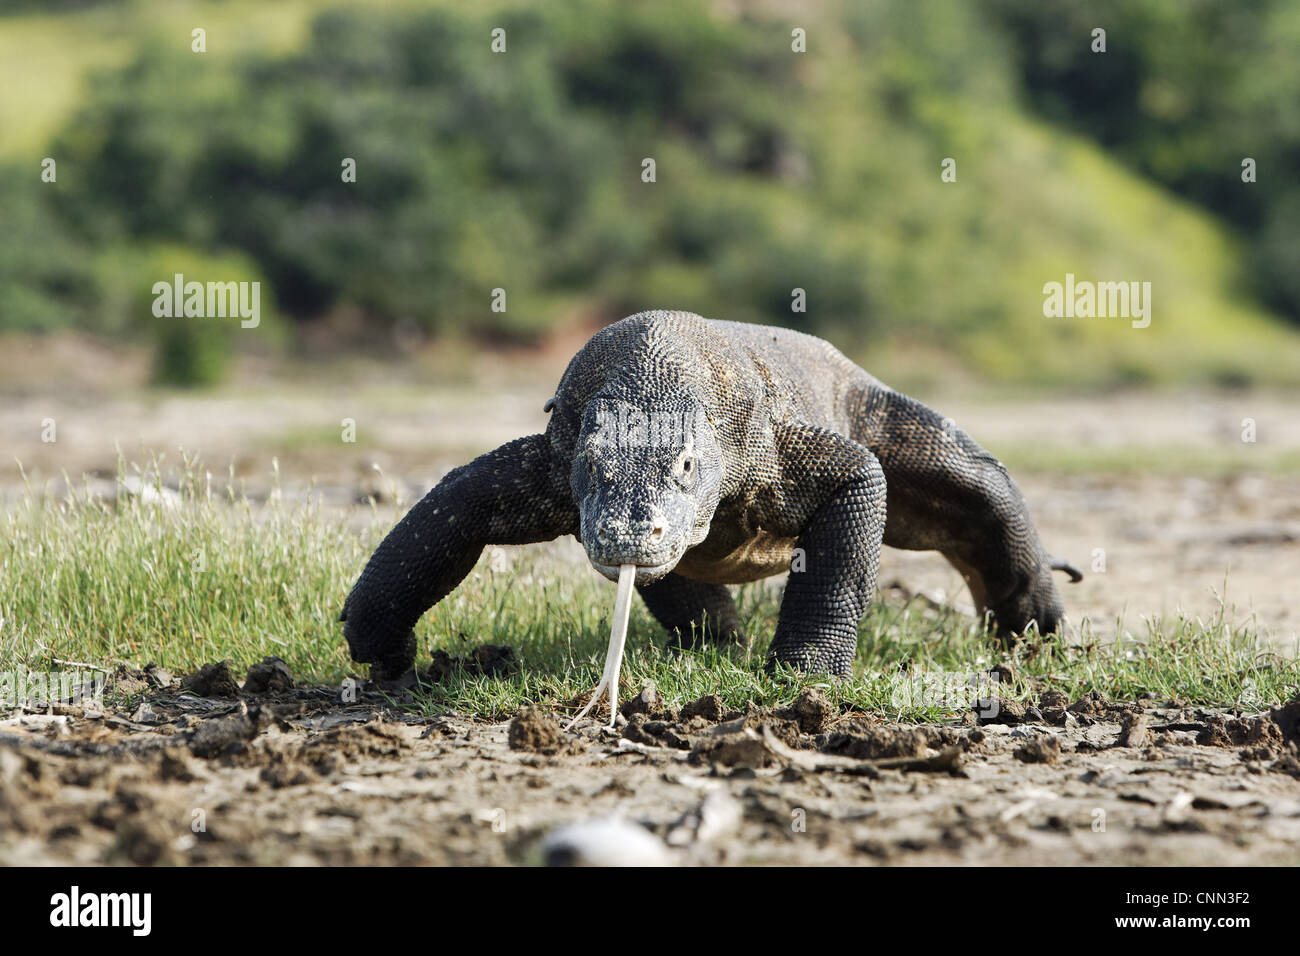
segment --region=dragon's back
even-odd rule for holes
[[[576,414],[597,394],[645,406],[689,388],[720,420],[750,423],[759,415],[776,420],[795,419],[848,434],[854,394],[873,379],[829,343],[813,336],[786,328],[707,319],[687,311],[649,311],[630,316],[597,332],[573,359],[559,387],[560,405],[567,403]]]

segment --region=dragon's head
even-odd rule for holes
[[[695,398],[681,398],[645,407],[610,398],[595,398],[587,405],[573,459],[571,486],[580,510],[580,536],[593,567],[615,581],[621,564],[637,565],[636,583],[644,586],[669,574],[687,549],[705,540],[720,496],[723,477],[722,456],[715,432],[702,405]]]

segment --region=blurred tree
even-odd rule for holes
[[[1243,0],[1229,4],[1203,3],[1181,4],[1103,0],[1084,5],[1067,0],[1044,0],[1030,5],[1012,0],[985,0],[987,7],[1012,35],[1024,91],[1034,107],[1052,120],[1081,130],[1151,177],[1215,211],[1254,237],[1261,292],[1295,322],[1300,322],[1300,219],[1293,215],[1300,200],[1300,48],[1300,6],[1289,0]],[[1090,30],[1101,25],[1108,31],[1107,53],[1094,55],[1089,46]],[[1248,185],[1241,181],[1241,160],[1247,156],[1257,160],[1259,181]]]
[[[303,322],[358,315],[379,342],[396,326],[530,339],[572,314],[616,316],[648,307],[677,307],[744,321],[775,322],[830,336],[849,351],[893,345],[950,351],[988,375],[1049,381],[1134,381],[1199,373],[1212,380],[1255,374],[1260,355],[1278,362],[1265,313],[1240,292],[1244,274],[1278,307],[1300,314],[1295,168],[1300,154],[1293,41],[1300,38],[1300,7],[1264,0],[1233,6],[992,0],[843,4],[786,15],[679,0],[651,6],[568,0],[548,6],[377,10],[360,5],[327,6],[298,48],[205,58],[151,44],[133,61],[95,77],[82,110],[51,146],[71,175],[47,191],[0,183],[18,238],[0,236],[0,326],[70,323],[123,332],[159,331],[136,301],[136,287],[173,274],[177,260],[242,255],[285,313]],[[1039,289],[1068,271],[1152,279],[1179,325],[1159,323],[1138,342],[1115,325],[1045,323]],[[1115,151],[1134,169],[1216,210],[1254,243],[1248,270],[1232,237],[1110,161],[1086,137]],[[173,328],[162,338],[180,379],[199,379],[198,345]],[[806,28],[813,55],[791,51],[791,18]],[[1110,37],[1105,56],[1089,52],[1090,30],[1104,22]],[[1239,182],[1241,156],[1259,159],[1260,184]],[[507,53],[492,52],[491,29],[506,30]],[[656,182],[639,177],[645,158],[656,160]],[[507,311],[490,308],[496,288],[507,291]],[[956,182],[940,180],[942,161],[952,160]],[[1051,124],[1026,117],[1025,100]]]

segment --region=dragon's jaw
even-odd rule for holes
[[[592,560],[591,564],[602,575],[612,581],[619,582],[622,568],[627,567],[633,568],[635,573],[635,583],[638,587],[654,583],[669,574],[680,560],[680,555],[667,561],[652,565],[633,564],[629,565],[607,565]]]
[[[638,570],[637,565],[625,564],[618,569],[617,580],[618,584],[610,638],[602,678],[593,691],[590,700],[564,729],[569,730],[593,708],[603,692],[608,692],[610,711],[609,728],[614,729],[618,711],[618,680],[625,648],[628,622],[634,581]]]

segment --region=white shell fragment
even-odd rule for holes
[[[587,866],[610,867],[641,866],[672,866],[674,860],[669,850],[657,836],[638,824],[615,818],[607,818],[580,822],[560,827],[547,835],[542,848],[543,863],[548,866]]]

